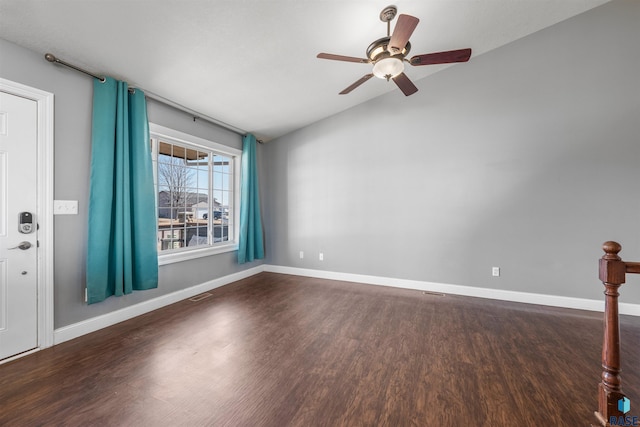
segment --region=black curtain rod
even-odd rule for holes
[[[197,112],[161,96],[140,88],[145,94],[145,96],[154,100],[192,115],[194,122],[197,119],[201,119],[226,129],[243,136],[247,135],[248,132],[236,127]],[[94,74],[88,71],[68,63],[58,58],[49,52],[44,55],[46,60],[52,63],[57,63],[90,76],[102,82],[106,81],[105,77]],[[129,88],[129,92],[135,90],[135,88]],[[262,143],[261,139],[256,142]]]

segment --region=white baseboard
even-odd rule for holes
[[[264,264],[200,284],[109,313],[54,330],[54,344],[58,344],[118,323],[205,292],[254,275],[264,271],[269,272],[359,283],[382,286],[386,286],[458,295],[567,308],[603,312],[604,308],[604,301],[540,294],[493,289],[420,281],[326,271]],[[619,303],[619,313],[625,315],[640,316],[640,304]]]
[[[532,304],[583,310],[604,312],[604,298],[602,301],[542,294],[512,291],[429,282],[345,273],[272,265],[264,265],[264,271],[285,274],[344,281],[375,285],[386,286],[449,294]],[[640,316],[640,304],[619,303],[619,313],[625,315]]]
[[[80,322],[54,330],[54,344],[58,344],[118,323],[177,302],[225,285],[254,275],[264,271],[264,265],[259,266],[245,270],[219,278],[188,288],[168,294],[134,305]]]

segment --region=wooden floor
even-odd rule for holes
[[[75,426],[481,426],[587,426],[593,421],[600,372],[602,314],[455,296],[438,296],[415,291],[266,273],[211,291],[211,297],[195,302],[187,300],[0,366],[0,426],[66,425]],[[640,317],[622,317],[623,387],[635,408],[640,408]]]

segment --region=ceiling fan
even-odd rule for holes
[[[417,66],[461,62],[467,62],[471,55],[471,48],[418,55],[405,59],[411,48],[409,39],[419,22],[418,18],[408,15],[400,14],[392,35],[390,32],[390,22],[396,17],[397,9],[394,5],[384,8],[380,14],[380,20],[387,23],[387,36],[374,41],[369,46],[366,51],[367,58],[361,58],[324,53],[318,53],[317,58],[350,62],[374,64],[372,73],[368,73],[339,93],[347,94],[374,76],[388,80],[392,79],[403,93],[408,97],[419,90],[404,73],[404,62]]]

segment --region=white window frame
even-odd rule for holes
[[[213,151],[231,157],[233,161],[233,239],[223,243],[218,243],[212,246],[198,247],[191,249],[186,248],[173,252],[164,253],[159,250],[158,259],[159,265],[169,264],[238,250],[240,206],[240,172],[242,151],[238,149],[198,137],[153,123],[149,123],[150,136],[152,140],[160,139],[165,142],[191,146]],[[152,145],[154,164],[156,165],[158,154],[158,143]],[[154,181],[157,194],[158,181],[156,168],[154,166]],[[156,202],[156,212],[158,207]]]

